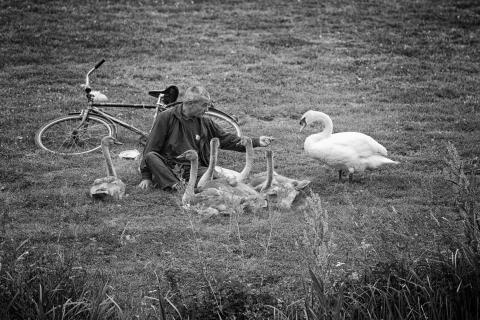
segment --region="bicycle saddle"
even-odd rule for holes
[[[165,104],[169,104],[175,102],[177,99],[179,94],[179,90],[177,86],[170,86],[163,90],[153,90],[148,92],[148,94],[156,98],[157,98],[162,94],[164,95],[162,99]]]

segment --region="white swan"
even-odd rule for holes
[[[338,170],[339,170],[339,179],[341,180],[343,170],[349,173],[349,180],[352,181],[354,172],[362,172],[368,169],[375,169],[383,165],[390,164],[398,164],[398,162],[387,158],[387,149],[369,136],[358,132],[343,132],[333,134],[333,124],[331,119],[326,113],[310,110],[303,114],[300,121],[301,131],[308,125],[314,122],[322,122],[325,128],[319,133],[310,135],[305,139],[304,150],[309,157],[316,159]]]
[[[102,199],[110,197],[117,200],[122,199],[125,193],[125,184],[118,178],[114,167],[112,161],[109,149],[111,145],[116,144],[122,144],[113,137],[109,136],[105,136],[101,141],[101,146],[102,150],[105,160],[107,171],[107,176],[103,178],[96,179],[90,189],[90,196],[94,198],[98,198]]]

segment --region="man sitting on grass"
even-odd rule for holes
[[[240,144],[241,139],[237,135],[225,132],[209,118],[203,116],[211,104],[210,96],[205,88],[201,86],[194,86],[187,89],[182,103],[159,114],[148,137],[140,167],[142,178],[138,188],[145,189],[155,186],[161,189],[174,191],[179,190],[181,186],[180,181],[188,179],[190,163],[181,161],[175,158],[190,148],[198,151],[199,161],[198,179],[205,172],[209,164],[210,140],[215,137],[219,138],[221,149],[245,152],[245,147]],[[261,136],[252,140],[254,147],[265,147],[271,144],[273,137]]]

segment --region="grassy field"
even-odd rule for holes
[[[55,264],[71,280],[77,272],[103,286],[126,318],[161,318],[160,305],[166,305],[170,319],[252,319],[308,317],[303,309],[310,293],[310,267],[325,285],[324,292],[331,292],[342,283],[375,280],[376,275],[393,273],[397,264],[409,270],[437,254],[449,259],[467,235],[458,198],[479,189],[456,193],[446,178],[448,143],[452,144],[468,168],[477,163],[480,152],[480,5],[474,0],[262,1],[0,1],[0,51],[0,209],[0,275],[4,286],[13,270],[20,275]],[[269,135],[277,138],[273,145],[277,173],[312,181],[301,207],[206,219],[180,210],[180,195],[154,190],[146,192],[134,188],[141,180],[134,163],[115,158],[118,173],[127,185],[127,198],[117,202],[93,202],[86,194],[93,180],[105,174],[101,152],[79,157],[56,157],[38,150],[33,140],[36,129],[51,119],[82,108],[85,102],[81,85],[88,70],[103,57],[107,62],[92,76],[92,85],[116,102],[155,103],[145,92],[175,83],[183,90],[197,82],[206,86],[219,109],[238,116],[246,135]],[[397,166],[356,176],[353,183],[338,182],[336,172],[303,155],[303,140],[321,129],[317,126],[299,133],[299,117],[310,108],[330,114],[336,131],[359,131],[370,135],[387,147],[391,158],[402,163]],[[125,120],[148,131],[152,117],[152,111],[120,110],[112,111]],[[125,149],[137,147],[137,136],[120,128],[118,139],[126,144],[113,150],[114,155]],[[239,169],[244,156],[235,154],[224,166]],[[256,149],[255,172],[264,170],[263,151]],[[33,286],[32,296],[38,298],[47,285]],[[478,215],[478,197],[469,199]],[[2,298],[3,307],[10,302]]]

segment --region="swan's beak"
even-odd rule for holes
[[[306,120],[305,122],[305,118],[303,118],[299,121],[301,122],[299,123],[301,127],[300,130],[301,133],[307,125]]]
[[[114,144],[119,145],[123,145],[123,143],[117,140],[114,140]]]

